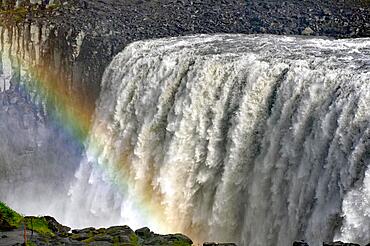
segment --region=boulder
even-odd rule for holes
[[[310,27],[306,27],[302,32],[301,34],[303,35],[310,36],[308,35],[313,35],[314,33],[313,29]]]
[[[116,237],[116,239],[117,239],[119,243],[129,243],[131,242],[131,238],[129,236],[125,235],[121,236]]]
[[[16,227],[10,225],[7,221],[3,220],[4,221],[0,221],[0,231],[10,231],[16,229]]]
[[[56,221],[56,219],[50,216],[44,216],[44,218],[46,221],[50,230],[52,230],[55,234],[60,235],[67,235],[71,228],[68,227],[61,224]]]
[[[186,244],[192,245],[193,244],[192,240],[188,237],[182,234],[176,233],[178,234],[172,234],[161,236],[165,239],[170,242],[182,242]]]
[[[295,241],[293,244],[293,246],[309,246],[308,243],[307,243],[303,241]]]
[[[135,233],[129,226],[115,226],[111,227],[108,227],[110,228],[106,229],[106,233],[110,235],[111,236],[129,236]],[[149,231],[150,233],[150,230]]]
[[[339,241],[335,241],[337,242],[325,242],[324,241],[323,246],[360,246],[359,244],[351,243],[346,243]]]
[[[81,241],[85,240],[90,238],[90,235],[87,233],[79,233],[77,234],[73,234],[70,238],[74,240]]]
[[[16,227],[9,224],[10,223],[6,220],[4,218],[0,212],[0,231],[10,231],[14,229],[16,229]]]
[[[87,227],[89,228],[79,229],[72,230],[73,235],[74,234],[80,234],[87,233],[87,234],[91,233],[95,233],[96,231],[96,229],[92,227]]]
[[[141,228],[135,231],[135,234],[140,237],[143,238],[148,238],[153,234],[148,227],[144,227],[142,228]]]
[[[92,238],[96,241],[103,241],[113,243],[114,241],[112,237],[108,235],[97,235]]]

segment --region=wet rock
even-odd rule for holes
[[[2,222],[0,219],[0,231],[9,231],[15,229],[15,227],[10,225],[7,221],[3,220]]]
[[[112,246],[113,244],[109,242],[99,241],[95,242],[91,242],[87,245],[92,246]],[[130,244],[129,244],[130,246],[132,245]]]
[[[192,245],[193,243],[191,239],[184,235],[180,234],[176,234],[162,235],[156,234],[150,231],[150,229],[146,227],[145,227],[135,231],[136,236],[138,237],[138,241],[143,245],[174,245],[178,244],[185,245]]]
[[[135,234],[142,238],[147,238],[151,236],[152,234],[149,228],[148,227],[145,227],[141,228],[135,231]]]
[[[164,235],[163,237],[167,240],[171,242],[176,242],[178,241],[186,243],[191,245],[192,244],[193,244],[192,240],[188,237],[182,234],[177,233],[177,234]]]
[[[16,228],[16,227],[13,226],[9,224],[9,222],[4,218],[2,213],[0,213],[0,231],[10,231]]]
[[[112,236],[108,235],[97,235],[93,237],[93,240],[98,241],[103,241],[113,243],[114,241]]]
[[[309,246],[308,243],[307,243],[303,241],[295,241],[293,244],[293,246]]]
[[[112,227],[108,227],[110,228],[106,229],[106,233],[110,235],[111,236],[122,236],[124,235],[129,236],[135,233],[130,227],[126,226],[114,226]]]
[[[315,34],[313,33],[315,32],[311,29],[313,28],[307,27],[302,31],[302,33],[300,34],[308,36],[311,35]]]
[[[88,233],[77,233],[79,234],[74,234],[71,236],[69,237],[74,240],[81,241],[88,239],[91,237]]]
[[[81,229],[76,229],[72,230],[72,233],[75,234],[84,234],[93,233],[97,230],[95,228],[91,227],[87,228]]]
[[[351,243],[346,243],[339,241],[335,241],[337,242],[325,242],[324,241],[323,246],[360,246],[359,244]]]
[[[124,236],[120,236],[116,237],[116,240],[121,243],[130,243],[131,241],[131,240],[130,236],[126,235],[122,235]]]
[[[51,230],[53,232],[56,234],[61,235],[67,235],[71,228],[62,225],[56,221],[57,220],[50,216],[44,216],[43,218],[45,219],[48,225],[48,226]]]

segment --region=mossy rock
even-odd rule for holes
[[[181,234],[159,235],[154,233],[148,228],[142,228],[134,232],[129,226],[114,226],[106,229],[104,228],[96,229],[92,227],[79,230],[72,230],[72,233],[69,233],[70,228],[59,224],[53,217],[47,216],[42,217],[30,216],[24,217],[10,208],[4,203],[0,202],[0,230],[4,229],[9,230],[17,228],[21,228],[24,224],[28,230],[32,230],[37,233],[37,237],[32,240],[34,242],[38,245],[63,245],[71,243],[78,245],[94,245],[101,246],[105,245],[124,246],[144,246],[148,245],[153,246],[191,246],[192,242],[189,238]]]
[[[92,227],[87,227],[89,228],[80,229],[76,229],[72,230],[72,233],[75,234],[81,234],[85,233],[95,235],[93,234],[97,234],[99,233],[96,229]]]
[[[148,227],[144,227],[142,228],[141,228],[135,231],[135,234],[139,236],[139,237],[144,239],[152,237],[154,233],[152,233]]]
[[[131,236],[129,235],[134,234],[134,232],[130,227],[126,226],[113,226],[106,229],[106,233],[112,236],[117,236],[124,235]]]
[[[80,233],[78,234],[74,234],[70,236],[71,239],[79,241],[86,241],[90,239],[91,238],[93,237],[91,236],[87,233]]]
[[[21,215],[10,208],[4,203],[2,202],[0,202],[0,231],[6,231],[14,229],[18,227],[20,227],[19,226],[23,219],[23,215],[22,217]]]
[[[16,227],[9,224],[9,222],[3,219],[1,213],[0,216],[0,231],[10,231],[16,229]]]
[[[56,219],[50,216],[44,216],[43,218],[45,219],[48,225],[48,226],[53,233],[59,235],[57,236],[67,237],[69,232],[72,229],[68,227],[63,225],[56,221]]]
[[[132,246],[137,246],[141,245],[140,240],[140,239],[136,234],[132,234],[130,237],[130,242]]]
[[[50,237],[56,236],[55,235],[55,234],[51,228],[50,229],[49,224],[45,217],[26,216],[25,218],[24,216],[24,221],[26,224],[27,229],[32,230],[43,236]]]

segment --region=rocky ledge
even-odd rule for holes
[[[274,0],[146,0],[101,0],[97,1],[83,0],[37,0],[30,2],[49,2],[43,5],[35,4],[30,6],[28,0],[18,0],[18,7],[13,0],[0,2],[0,25],[15,26],[14,30],[27,23],[31,23],[53,27],[51,33],[57,34],[55,47],[62,47],[57,53],[64,53],[64,43],[72,43],[76,39],[82,39],[78,57],[68,56],[70,63],[74,63],[74,76],[81,79],[78,83],[91,85],[88,90],[93,92],[90,96],[94,104],[99,91],[99,87],[104,70],[113,57],[129,43],[139,40],[195,34],[234,33],[253,34],[260,33],[267,34],[290,35],[324,36],[336,38],[370,37],[370,0],[307,0],[303,1],[289,0],[280,1]]]
[[[326,246],[361,246],[361,245],[354,243],[345,243],[340,241],[336,241],[334,242],[325,242],[321,245]],[[293,246],[309,246],[309,244],[303,241],[297,241],[293,243]],[[369,244],[363,245],[366,246],[370,246],[370,242]]]
[[[179,233],[175,234],[161,235],[155,233],[146,227],[134,231],[128,225],[120,226],[114,226],[107,228],[95,228],[91,227],[82,229],[74,229],[74,230],[57,222],[53,217],[47,216],[38,217],[32,216],[23,216],[11,209],[4,203],[0,202],[0,245],[24,245],[25,238],[28,245],[64,245],[68,246],[89,245],[106,246],[104,245],[125,246],[189,246],[193,245],[193,241],[185,235]],[[324,242],[322,246],[360,246],[359,244],[338,242]],[[236,246],[236,243],[223,243],[205,242],[202,246]],[[292,246],[309,246],[305,241],[295,241]],[[370,246],[370,244],[364,246]]]
[[[71,228],[60,224],[53,217],[47,216],[38,217],[32,216],[23,216],[13,210],[0,201],[0,245],[24,245],[25,238],[28,245],[72,245],[76,246],[81,245],[94,245],[103,246],[107,245],[122,246],[173,246],[188,246],[193,245],[193,240],[182,234],[176,234],[160,235],[153,232],[147,227],[142,228],[135,231],[128,226],[114,226],[107,228],[101,228],[97,229],[92,227],[88,228],[71,230]],[[203,246],[237,246],[233,243],[204,243]]]

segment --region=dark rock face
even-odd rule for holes
[[[78,69],[70,62],[74,57],[75,37],[72,33],[67,37],[66,30],[56,29],[45,24],[24,22],[12,25],[0,26],[0,137],[3,146],[0,150],[0,199],[9,203],[14,207],[26,209],[25,213],[39,214],[39,211],[29,211],[34,208],[48,214],[56,215],[51,211],[47,211],[47,206],[56,211],[62,211],[62,203],[57,201],[62,194],[67,194],[71,180],[80,162],[83,146],[81,141],[76,141],[75,137],[59,124],[61,118],[65,118],[62,112],[57,113],[58,105],[61,105],[62,101],[57,102],[46,94],[50,91],[37,89],[35,81],[45,81],[45,87],[57,91],[57,95],[67,95],[65,101],[71,105],[81,105],[80,115],[85,112],[94,111],[87,108],[89,95],[73,74],[79,74]],[[26,75],[20,73],[23,69],[31,73]],[[23,60],[15,59],[17,57],[28,57]],[[38,79],[29,79],[30,74]],[[49,206],[52,201],[55,205]],[[0,21],[4,18],[0,16]]]
[[[140,240],[139,240],[142,245],[170,245],[174,245],[177,243],[182,242],[186,245],[192,245],[193,243],[191,239],[184,235],[180,234],[176,234],[162,235],[156,234],[146,227],[134,231],[136,232],[134,233],[138,236]]]
[[[309,246],[308,243],[307,243],[303,241],[297,241],[293,243],[293,246]]]
[[[143,238],[147,238],[150,237],[151,233],[150,229],[148,227],[144,227],[142,228],[141,228],[135,231],[135,233],[139,236]]]
[[[337,242],[325,242],[324,241],[323,246],[360,246],[359,244],[351,243],[344,243],[340,241],[335,241]]]
[[[88,243],[91,245],[111,245],[115,243],[128,244],[133,244],[138,243],[141,245],[173,245],[176,243],[182,243],[181,245],[192,245],[192,240],[185,236],[181,234],[159,235],[152,232],[147,228],[138,229],[135,233],[129,226],[115,226],[106,229],[104,228],[97,229],[93,228],[87,228],[79,230],[73,230],[71,234],[67,235],[70,239],[84,243]]]
[[[62,229],[67,229],[54,220],[49,218],[50,224],[50,229],[57,228],[54,232],[55,236],[42,235],[35,233],[31,236],[31,233],[27,231],[29,241],[34,243],[37,245],[114,245],[146,245],[150,246],[157,245],[184,245],[182,246],[192,245],[192,240],[181,234],[160,235],[146,230],[145,234],[140,233],[141,229],[137,235],[129,226],[116,226],[108,228],[104,228],[96,229],[91,227],[79,230],[72,230],[72,233],[66,233]],[[3,233],[0,232],[0,245],[8,245],[7,242],[13,242],[9,245],[14,245],[17,243],[21,245],[23,238],[23,228],[9,228]],[[211,244],[214,245],[228,245],[232,246],[233,244]]]
[[[7,231],[15,229],[15,227],[10,225],[7,221],[2,219],[0,214],[0,231]]]
[[[86,35],[80,54],[76,62],[81,63],[81,70],[85,70],[86,81],[98,86],[104,69],[113,56],[123,49],[129,43],[138,40],[174,36],[187,35],[201,33],[205,34],[220,33],[264,33],[284,35],[317,35],[341,38],[348,37],[361,37],[370,36],[370,4],[358,0],[344,1],[327,0],[319,1],[314,0],[302,1],[287,0],[283,1],[247,0],[234,0],[230,1],[218,0],[182,0],[174,1],[170,0],[150,1],[133,0],[125,1],[106,0],[100,1],[84,1],[67,1],[71,4],[60,10],[60,14],[49,21],[57,25],[62,25],[78,32],[82,30]]]
[[[358,0],[344,1],[328,0],[318,1],[314,0],[300,1],[288,0],[282,1],[248,0],[216,0],[179,0],[175,1],[169,0],[150,1],[136,0],[121,1],[113,0],[90,1],[84,0],[63,0],[58,8],[52,11],[33,11],[25,17],[25,21],[38,22],[54,26],[55,32],[65,37],[76,37],[78,33],[83,32],[84,36],[79,56],[73,58],[68,62],[74,64],[73,76],[82,86],[84,93],[88,93],[93,104],[100,91],[99,84],[105,68],[115,54],[122,50],[130,42],[145,39],[194,34],[231,33],[264,33],[284,35],[316,35],[340,38],[351,37],[363,37],[370,36],[370,2]]]
[[[71,229],[72,228],[70,228],[66,226],[62,225],[56,221],[56,219],[50,216],[44,216],[44,217],[47,222],[48,226],[51,230],[52,231],[56,234],[61,235],[67,235]]]
[[[189,246],[193,244],[192,240],[186,236],[181,234],[177,234],[161,235],[151,232],[149,228],[144,228],[140,229],[135,232],[128,226],[114,226],[107,228],[101,228],[97,229],[92,227],[81,229],[76,229],[70,232],[70,228],[62,225],[52,217],[48,216],[42,217],[28,216],[24,217],[12,210],[3,203],[0,212],[0,245],[21,245],[24,241],[25,231],[28,242],[38,245],[125,245],[129,246],[142,245],[168,245]],[[13,223],[16,219],[16,226],[11,226],[10,223]]]
[[[106,232],[108,234],[111,236],[129,235],[131,235],[135,233],[131,228],[125,225],[126,226],[114,226],[107,229]],[[141,235],[136,234],[139,236]]]

